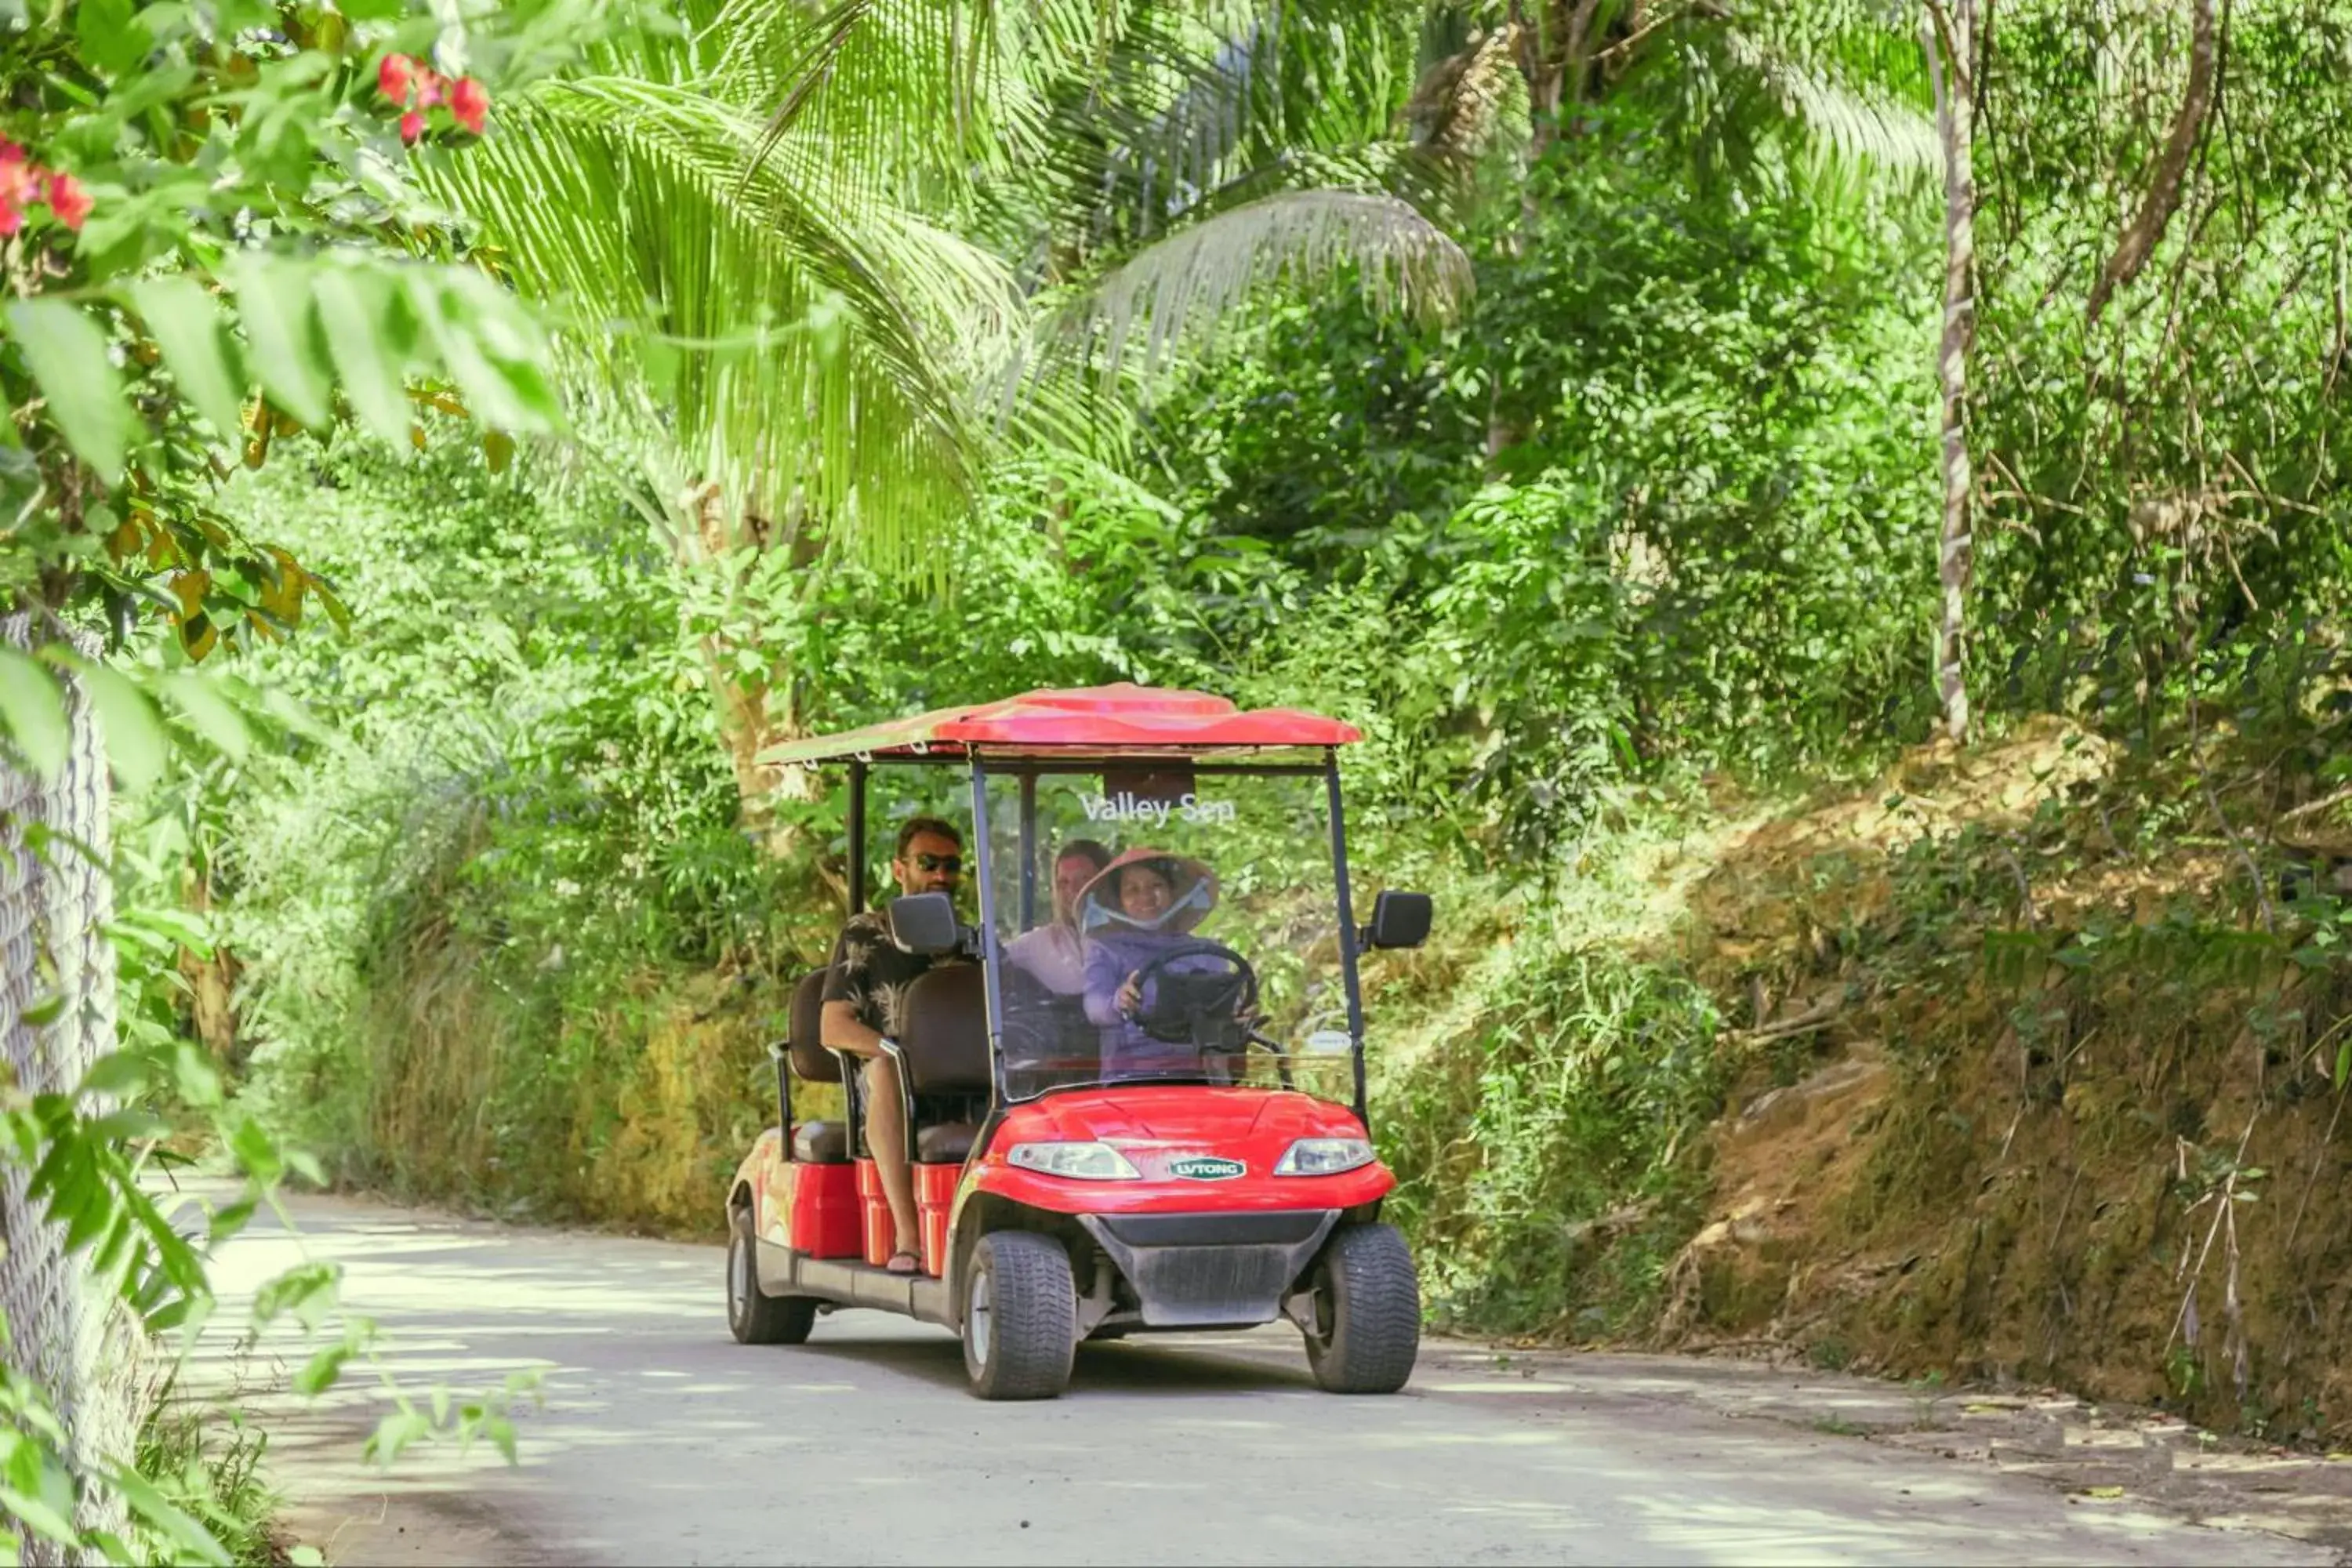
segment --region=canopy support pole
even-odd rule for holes
[[[1354,1110],[1369,1129],[1363,1010],[1358,964],[1358,934],[1353,913],[1337,749],[1327,752],[1326,776],[1331,852],[1336,883],[1339,948],[1352,1058]]]
[[[1002,1107],[1006,1100],[1006,1083],[1003,1052],[1003,1005],[1000,983],[1001,952],[998,939],[991,848],[991,836],[987,816],[987,771],[977,750],[971,753],[971,779],[975,872],[978,881],[978,908],[993,1106]]]
[[[847,849],[848,913],[853,917],[865,911],[866,889],[866,763],[862,761],[852,761],[849,766],[850,789],[847,814]]]
[[[1024,931],[1034,928],[1037,886],[1036,828],[1036,795],[1037,774],[1025,772],[1020,778],[1020,816],[1019,829],[1021,866],[1020,909],[1020,929]]]

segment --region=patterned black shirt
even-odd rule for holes
[[[964,960],[951,956],[932,956],[908,952],[891,941],[886,914],[878,910],[868,910],[850,918],[837,941],[822,1000],[849,1002],[858,1021],[894,1040],[902,1035],[905,994],[915,980],[935,966]]]

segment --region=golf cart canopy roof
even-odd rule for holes
[[[965,757],[978,748],[992,754],[1149,756],[1258,753],[1338,746],[1360,740],[1357,728],[1335,720],[1291,709],[1244,710],[1223,698],[1197,691],[1158,689],[1122,683],[1078,689],[1041,689],[992,702],[958,706],[837,734],[786,742],[762,751],[760,760],[772,764],[814,765],[829,762],[944,760]]]

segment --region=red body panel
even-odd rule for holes
[[[872,1159],[866,1158],[855,1161],[856,1191],[861,1202],[863,1261],[877,1267],[886,1264],[893,1249],[896,1229],[879,1181],[878,1169]]]
[[[859,1250],[858,1205],[852,1167],[845,1164],[814,1164],[786,1162],[782,1166],[788,1194],[786,1243],[809,1257],[831,1258],[855,1257]]]
[[[1296,1139],[1310,1137],[1364,1137],[1364,1128],[1349,1110],[1303,1094],[1242,1088],[1134,1085],[1110,1089],[1065,1091],[1012,1109],[959,1193],[958,1208],[976,1191],[995,1194],[1040,1209],[1068,1214],[1214,1213],[1353,1207],[1378,1199],[1395,1187],[1394,1176],[1378,1162],[1333,1176],[1276,1176],[1273,1168]],[[1106,1181],[1057,1177],[1010,1165],[1005,1154],[1020,1142],[1098,1141],[1116,1146],[1142,1173],[1142,1180]],[[1238,1177],[1207,1181],[1173,1177],[1167,1169],[1173,1160],[1202,1153],[1241,1161],[1247,1169]]]
[[[783,1159],[780,1133],[773,1128],[764,1131],[738,1169],[735,1186],[750,1189],[755,1236],[817,1258],[853,1258],[861,1251],[860,1208],[853,1168],[847,1164],[804,1164]]]
[[[913,1167],[922,1238],[922,1263],[925,1272],[935,1277],[942,1275],[948,1256],[949,1217],[963,1167],[959,1163],[919,1163]]]
[[[947,1255],[948,1215],[963,1166],[958,1163],[919,1163],[912,1165],[921,1237],[920,1256],[924,1272],[936,1276],[941,1274]],[[860,1217],[857,1243],[837,1256],[862,1255],[866,1263],[883,1267],[896,1249],[895,1226],[879,1179],[878,1169],[871,1159],[860,1159],[852,1166],[832,1167],[845,1173],[855,1169],[856,1213]],[[809,1256],[835,1256],[811,1252]]]
[[[997,701],[938,710],[840,734],[790,742],[763,751],[761,760],[773,763],[827,761],[859,755],[960,752],[973,746],[1189,750],[1330,747],[1360,741],[1360,731],[1344,722],[1298,710],[1243,710],[1225,699],[1196,691],[1155,689],[1120,683],[1087,689],[1038,690]]]

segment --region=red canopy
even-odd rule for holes
[[[782,742],[761,752],[760,760],[772,763],[811,763],[860,757],[961,756],[972,749],[1105,751],[1157,753],[1327,747],[1358,742],[1360,731],[1339,721],[1288,708],[1244,711],[1225,699],[1197,691],[1157,689],[1123,683],[1087,689],[1038,690],[992,702],[946,709],[843,733]]]

